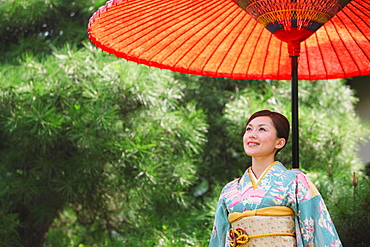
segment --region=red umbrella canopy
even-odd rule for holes
[[[89,36],[93,43],[103,50],[125,59],[147,65],[189,74],[240,79],[258,79],[291,80],[291,65],[286,43],[275,37],[274,29],[269,29],[274,35],[268,31],[268,25],[261,25],[252,16],[244,11],[251,3],[259,1],[243,0],[210,0],[206,1],[200,0],[185,1],[175,0],[111,0],[97,11],[90,19],[88,27]],[[301,51],[299,61],[299,79],[310,80],[342,78],[370,75],[370,12],[370,0],[290,0],[298,4],[336,4],[329,8],[333,12],[339,11],[336,15],[331,13],[321,13],[312,11],[311,15],[320,14],[311,26],[313,31],[308,33],[310,37],[301,43]],[[285,0],[264,0],[272,6]],[[299,11],[295,11],[295,15],[299,17]]]

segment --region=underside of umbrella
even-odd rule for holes
[[[115,0],[108,2],[93,15],[89,22],[89,38],[100,48],[119,57],[139,63],[179,72],[206,76],[242,79],[258,79],[291,80],[291,65],[287,45],[278,39],[232,1],[210,0],[206,1],[196,0],[191,1],[169,0]],[[343,78],[370,75],[370,0],[353,0],[309,38],[301,43],[298,73],[300,80],[310,80]]]

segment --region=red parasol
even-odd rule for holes
[[[331,79],[370,75],[370,2],[366,0],[212,0],[205,1],[199,0],[186,1],[174,0],[110,0],[91,17],[88,27],[89,36],[93,43],[103,50],[125,59],[150,66],[191,74],[239,79],[263,79],[285,80],[292,79],[293,139],[293,167],[298,168],[298,98],[297,79],[306,80]]]

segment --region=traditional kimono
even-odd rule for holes
[[[242,177],[227,184],[222,190],[216,210],[215,220],[209,247],[237,246],[266,246],[331,247],[342,246],[323,199],[315,187],[302,172],[295,170],[288,170],[279,162],[273,162],[257,180],[249,167]],[[272,227],[274,233],[262,235],[265,231]],[[242,237],[239,244],[234,241],[237,236]],[[267,211],[282,212],[275,214]],[[285,229],[281,229],[284,225]]]

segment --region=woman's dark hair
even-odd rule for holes
[[[288,119],[283,115],[277,112],[273,112],[269,110],[261,110],[251,115],[246,124],[247,126],[250,122],[250,121],[257,117],[266,116],[270,117],[276,130],[277,130],[277,137],[280,138],[284,138],[286,142],[285,143],[285,144],[281,149],[277,150],[277,151],[275,155],[283,148],[284,148],[289,138],[290,125]]]

